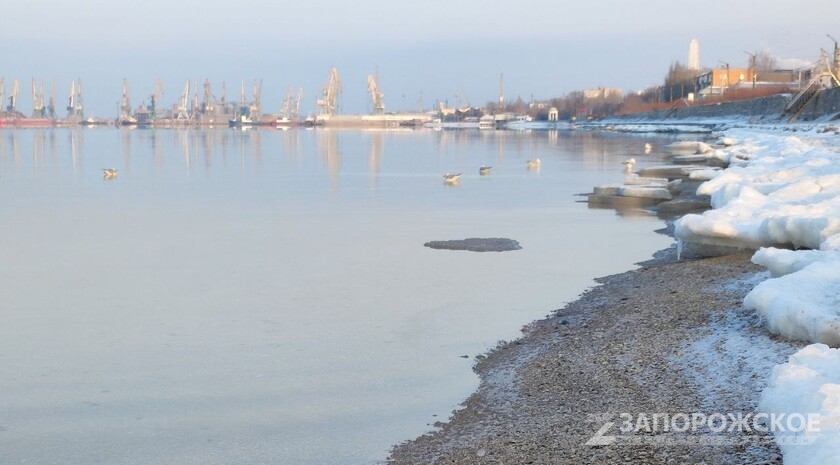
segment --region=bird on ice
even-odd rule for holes
[[[104,179],[112,179],[118,176],[118,170],[114,168],[104,168],[103,171]]]
[[[540,165],[540,160],[538,157],[537,159],[531,160],[527,160],[527,165],[528,169],[539,169]]]
[[[489,174],[492,167],[493,166],[481,166],[479,169],[479,174],[482,175],[487,175]]]
[[[443,175],[443,177],[444,183],[449,184],[454,184],[458,183],[461,173],[448,173]]]

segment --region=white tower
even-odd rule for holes
[[[688,63],[688,69],[693,70],[699,70],[700,66],[699,47],[699,43],[697,39],[692,39],[689,46]]]

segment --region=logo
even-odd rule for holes
[[[650,444],[667,446],[672,445],[719,445],[723,446],[762,443],[774,441],[781,445],[804,445],[813,443],[819,435],[819,415],[812,413],[806,415],[798,413],[749,413],[737,412],[705,414],[700,412],[682,413],[632,413],[590,415],[590,420],[601,425],[585,445],[591,446],[614,446]]]

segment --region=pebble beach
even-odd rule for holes
[[[797,347],[779,338],[768,338],[758,320],[740,305],[751,281],[763,270],[749,262],[750,254],[677,261],[675,248],[670,248],[635,270],[599,279],[599,285],[547,318],[523,328],[522,337],[477,358],[475,369],[481,379],[481,386],[446,423],[436,423],[432,432],[394,447],[387,464],[613,463],[656,464],[707,463],[782,463],[780,453],[770,436],[726,436],[733,446],[657,445],[651,436],[633,438],[640,444],[603,446],[586,445],[606,420],[618,421],[620,413],[659,412],[755,412],[763,383],[755,383],[771,365],[783,362]],[[761,344],[764,361],[756,365],[747,353],[727,349],[723,341],[734,330],[747,342]],[[697,359],[693,350],[697,344],[710,344],[717,349]]]

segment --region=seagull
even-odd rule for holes
[[[528,169],[539,169],[540,165],[540,159],[538,158],[536,159],[527,161],[527,165]]]
[[[457,184],[462,173],[456,173],[452,174],[448,173],[443,175],[444,183],[449,184]]]
[[[652,145],[649,143],[645,143],[644,147],[645,151],[644,149],[645,154],[649,154],[650,153],[652,149]]]
[[[479,169],[479,174],[482,175],[488,175],[492,166],[481,166]]]
[[[114,168],[105,168],[103,169],[104,179],[112,179],[116,178],[118,174],[118,170]]]
[[[627,172],[633,171],[632,170],[636,162],[635,158],[626,159],[623,163]]]

